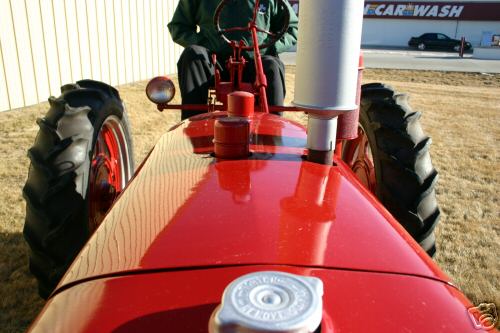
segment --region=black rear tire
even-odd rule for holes
[[[375,194],[382,203],[428,254],[432,256],[436,252],[434,229],[440,217],[440,211],[436,200],[435,189],[438,175],[431,162],[429,151],[431,139],[424,134],[419,121],[421,114],[412,110],[408,103],[408,96],[403,94],[396,94],[391,87],[378,83],[362,85],[360,112],[360,124],[367,136],[369,145],[372,153],[376,180],[376,187]]]
[[[110,86],[96,81],[84,80],[61,88],[61,97],[49,99],[50,108],[45,117],[37,121],[40,128],[33,146],[28,152],[31,163],[27,180],[23,190],[23,195],[26,201],[26,216],[23,234],[30,248],[29,268],[38,281],[39,295],[46,299],[54,289],[73,260],[93,232],[89,226],[89,209],[90,165],[97,138],[104,123],[111,117],[119,120],[127,146],[127,182],[133,171],[133,155],[131,149],[132,145],[128,122],[124,107],[117,90]]]

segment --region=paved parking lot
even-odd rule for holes
[[[472,54],[465,54],[463,58],[459,57],[457,53],[433,51],[422,51],[402,49],[387,49],[371,48],[369,49],[363,49],[365,65],[368,68],[408,69],[415,70],[426,70],[449,71],[468,72],[491,73],[500,73],[500,60],[484,60],[474,58]],[[285,64],[290,65],[295,64],[296,53],[290,52],[280,55]]]

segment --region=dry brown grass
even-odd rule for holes
[[[425,129],[433,139],[432,155],[434,164],[441,174],[437,192],[443,215],[437,230],[439,252],[435,259],[473,302],[493,301],[500,306],[500,256],[499,171],[498,145],[500,140],[500,75],[490,75],[417,71],[379,70],[366,70],[365,82],[383,82],[391,84],[400,91],[410,93],[413,108],[424,112],[422,120]],[[44,304],[36,295],[36,285],[27,268],[27,248],[22,237],[22,229],[24,221],[24,202],[20,193],[29,167],[26,152],[32,143],[38,129],[34,121],[47,111],[47,102],[24,109],[0,114],[0,332],[23,332]],[[120,87],[120,91],[127,105],[131,120],[137,161],[141,161],[163,132],[180,119],[177,112],[158,113],[143,95],[145,82]],[[288,68],[287,78],[289,97],[293,95],[294,68]]]

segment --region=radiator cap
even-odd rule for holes
[[[291,332],[296,333],[313,332],[319,327],[322,317],[322,306],[323,284],[319,278],[307,277],[275,271],[265,271],[245,275],[235,280],[225,289],[222,299],[222,303],[216,310],[212,316],[209,327],[210,333],[240,332]]]

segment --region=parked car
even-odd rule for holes
[[[411,47],[415,47],[420,50],[431,49],[450,49],[457,52],[460,50],[460,46],[461,40],[453,39],[444,34],[440,33],[425,33],[418,37],[412,37],[407,44]],[[465,51],[471,49],[471,43],[466,41],[464,47]]]

